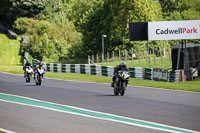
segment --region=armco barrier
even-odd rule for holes
[[[181,70],[177,70],[173,71],[168,71],[168,82],[177,82],[181,81]]]
[[[168,81],[168,70],[161,69],[155,68],[153,68],[153,80],[158,81]]]
[[[44,66],[48,72],[68,73],[77,73],[91,75],[107,76],[112,77],[114,72],[114,67],[110,66],[91,65],[85,64],[63,64],[57,63],[59,64],[53,63],[44,63]],[[172,71],[153,68],[145,68],[135,67],[133,68],[129,68],[130,77],[133,78],[143,79],[160,81],[177,82],[179,82],[181,78],[180,79],[181,74],[181,70]],[[33,61],[32,61],[34,68],[38,62],[38,60],[33,59]]]
[[[153,68],[144,68],[144,79],[151,80],[153,79]]]

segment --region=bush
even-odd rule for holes
[[[24,33],[25,34],[29,37],[30,41],[28,44],[23,44],[23,48],[31,54],[33,58],[38,58],[42,56],[46,59],[53,61],[57,61],[65,59],[68,60],[72,60],[70,59],[72,58],[68,57],[69,53],[69,48],[80,42],[81,38],[81,34],[77,32],[73,24],[69,22],[63,23],[59,23],[51,22],[44,20],[37,20],[30,18],[20,18],[15,21],[15,23],[14,28],[18,30],[20,33]]]

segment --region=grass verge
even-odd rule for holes
[[[19,55],[20,49],[20,42],[18,40],[14,40],[8,39],[8,37],[4,34],[0,34],[0,64],[7,64],[12,65],[21,64],[21,56]]]
[[[200,92],[200,80],[183,82],[163,82],[159,81],[143,80],[137,79],[135,78],[131,78],[129,82],[129,85],[142,86],[150,87],[161,88],[177,90],[182,90],[189,91]],[[47,72],[45,76],[46,77],[60,79],[67,80],[82,81],[91,82],[106,83],[110,83],[112,78],[113,77],[108,77],[92,75],[88,75],[72,73],[61,73]],[[0,66],[0,71],[17,74],[23,74],[22,66]]]
[[[150,68],[155,68],[166,69],[171,70],[172,68],[172,63],[167,56],[165,57],[163,57],[163,61],[161,57],[156,57],[155,60],[153,58],[150,63],[146,62],[146,60],[144,59],[140,61],[139,60],[129,61],[131,60],[127,61],[126,62],[128,67],[135,67]],[[120,61],[112,62],[108,62],[100,63],[97,65],[112,66],[116,66],[120,64],[121,63],[121,59],[118,60]]]

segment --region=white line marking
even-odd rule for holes
[[[1,128],[0,127],[0,131],[2,131],[8,133],[17,133],[12,131],[11,131]]]
[[[130,119],[134,120],[148,123],[157,125],[164,126],[171,128],[174,128],[187,131],[188,132],[196,133],[200,133],[200,132],[192,130],[176,127],[163,124],[155,123],[156,122],[151,122],[143,120],[131,118],[117,115],[107,113],[96,111],[86,109],[73,106],[61,104],[45,101],[40,100],[27,97],[16,95],[4,93],[0,93],[1,94],[7,95],[14,96],[27,99],[45,103],[57,105],[62,106],[69,107],[82,110],[91,112],[103,114],[113,116],[129,119]],[[28,106],[36,107],[49,110],[60,112],[71,114],[87,117],[98,119],[106,120],[108,121],[112,121],[120,123],[129,124],[127,125],[132,125],[136,126],[141,127],[152,129],[163,131],[165,131],[173,133],[178,133],[180,132],[165,129],[153,127],[137,124],[121,121],[110,119],[102,118],[89,115],[82,114],[73,112],[62,111],[60,110],[49,108],[35,105],[25,104],[17,102],[8,101],[0,99],[0,101],[4,101],[5,102],[18,104]]]

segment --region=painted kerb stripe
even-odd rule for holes
[[[35,99],[25,97],[14,95],[2,93],[0,93],[0,100],[3,101],[14,103],[31,106],[48,109],[51,110],[67,113],[79,115],[89,117],[106,120],[122,123],[126,124],[131,125],[142,127],[159,130],[162,131],[166,131],[174,133],[199,133],[199,132],[181,128],[155,123],[141,120],[125,117],[111,114],[93,111],[91,110],[84,109],[71,106],[63,105],[50,102],[47,102]]]

